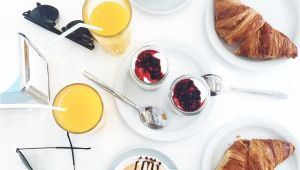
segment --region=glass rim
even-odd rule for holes
[[[210,100],[210,93],[208,85],[201,79],[197,77],[190,75],[182,75],[174,80],[171,84],[169,94],[169,99],[172,107],[173,109],[174,107],[178,114],[186,116],[192,116],[199,115],[204,108],[206,108]],[[174,91],[173,93],[174,88],[178,82],[187,78],[191,78],[195,79],[200,82],[205,87],[206,93],[206,99],[203,104],[200,108],[194,111],[185,111],[177,107],[172,98]]]
[[[56,111],[52,110],[52,114],[54,118],[56,123],[59,127],[67,132],[74,134],[81,134],[86,133],[94,129],[101,121],[103,117],[104,112],[104,108],[103,101],[101,96],[96,89],[91,86],[84,83],[74,83],[70,84],[66,86],[59,90],[55,96],[55,97],[52,103],[53,103],[53,106],[55,101],[56,101],[57,97],[62,91],[71,86],[78,85],[83,85],[91,89],[95,92],[96,92],[96,93],[99,98],[101,102],[100,103],[102,107],[101,115],[98,120],[95,124],[95,125],[90,128],[87,130],[81,132],[77,132],[69,130],[68,130],[61,125],[56,118],[55,114],[53,113]]]
[[[121,34],[127,30],[131,22],[132,18],[132,6],[129,0],[123,0],[127,2],[129,6],[130,14],[129,20],[125,27],[123,29],[116,33],[111,35],[104,35],[98,34],[89,29],[92,33],[97,35],[98,36],[109,38],[110,37],[114,37]],[[85,24],[87,19],[87,17],[85,13],[87,10],[88,2],[91,0],[85,0],[82,8],[82,17]],[[107,1],[111,1],[113,2],[115,1],[109,0]],[[88,22],[87,24],[89,24]]]
[[[138,78],[135,72],[135,63],[140,53],[146,50],[155,50],[161,53],[161,51],[163,51],[158,47],[154,45],[148,44],[146,45],[144,45],[134,50],[130,55],[130,56],[132,55],[131,61],[130,64],[130,72],[134,79],[140,83],[146,85],[151,86],[158,85],[162,84],[164,80],[165,80],[169,73],[169,60],[164,56],[164,52],[162,52],[163,53],[163,57],[165,60],[167,64],[167,66],[166,64],[167,69],[165,73],[162,78],[158,81],[154,83],[148,82],[146,82]]]

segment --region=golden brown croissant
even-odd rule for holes
[[[295,58],[298,54],[297,48],[295,44],[286,36],[282,33],[274,29],[267,23],[266,23],[261,15],[253,9],[243,4],[238,0],[215,0],[215,29],[218,34],[227,44],[231,45],[235,43],[241,43],[241,47],[234,51],[236,55],[245,56],[255,59],[273,59],[281,57],[290,57]]]
[[[245,56],[249,56],[250,58],[259,59],[273,59],[275,58],[288,56],[294,58],[297,56],[297,49],[296,45],[291,42],[287,36],[286,36],[282,33],[274,29],[267,23],[265,23],[263,27],[261,29],[244,41],[242,42],[240,46],[235,52],[236,55]]]
[[[259,14],[253,9],[245,5],[241,4],[239,0],[215,0],[215,27],[217,32],[220,37],[224,39],[224,41],[230,45],[234,43],[243,41],[254,33],[255,33],[263,26],[264,22],[263,17]]]
[[[278,140],[272,140],[270,139],[266,140],[260,139],[244,140],[240,139],[236,141],[235,140],[234,144],[229,147],[217,169],[218,170],[274,170],[276,167],[278,165],[288,158],[294,151],[295,149],[293,145],[289,143]]]

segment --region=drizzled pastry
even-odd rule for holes
[[[216,170],[273,170],[281,163],[294,153],[295,147],[290,143],[286,142],[275,139],[276,140],[269,139],[265,140],[261,139],[251,139],[253,140],[237,139],[227,150],[222,160]]]
[[[246,56],[253,59],[261,60],[281,58],[283,57],[294,58],[298,55],[298,51],[296,45],[285,35],[279,31],[271,27],[263,18],[259,13],[252,8],[245,5],[240,2],[240,0],[215,0],[215,28],[220,38],[222,38],[227,44],[231,45],[237,43],[241,46],[235,50],[235,54],[241,56]]]
[[[140,156],[136,161],[134,161],[124,168],[124,170],[167,170],[162,164],[159,160],[149,157],[144,157]]]

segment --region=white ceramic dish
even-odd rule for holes
[[[300,149],[299,151],[300,146],[298,141],[284,128],[280,125],[276,123],[270,121],[258,119],[238,119],[227,124],[220,128],[220,129],[212,138],[208,144],[203,156],[202,165],[201,169],[210,170],[215,170],[219,163],[223,157],[225,152],[228,148],[233,143],[236,136],[241,136],[241,138],[248,139],[258,138],[265,139],[278,139],[290,142],[290,143],[294,144],[296,149],[294,154],[277,167],[276,170],[300,170]]]
[[[155,14],[163,15],[164,14],[168,14],[176,11],[179,10],[189,3],[192,0],[132,0],[131,2],[137,7],[142,10],[148,13]]]
[[[153,130],[142,124],[137,113],[125,104],[117,100],[116,101],[117,107],[119,110],[121,116],[127,125],[137,133],[143,136],[154,140],[163,141],[168,141],[182,139],[187,137],[195,133],[200,130],[208,117],[209,117],[212,106],[214,102],[215,98],[212,98],[200,115],[190,117],[178,115],[172,111],[172,109],[169,104],[168,93],[172,82],[181,75],[189,74],[193,76],[200,76],[204,74],[211,73],[208,62],[206,62],[205,57],[200,54],[195,50],[173,40],[156,40],[146,43],[159,47],[164,50],[166,58],[168,58],[170,70],[168,76],[162,85],[158,90],[151,92],[144,91],[133,81],[130,75],[129,68],[131,60],[129,55],[120,66],[119,70],[116,75],[115,84],[115,89],[123,94],[141,106],[153,105],[164,109],[168,114],[168,123],[166,127],[158,130]]]
[[[159,160],[163,163],[163,165],[169,169],[178,169],[177,165],[166,155],[163,153],[157,150],[156,150],[149,147],[140,146],[142,147],[136,146],[138,147],[131,147],[122,151],[113,158],[111,163],[109,167],[109,170],[121,170],[120,168],[122,167],[124,163],[128,162],[130,158],[142,156],[147,156],[158,159]]]
[[[296,44],[299,40],[300,18],[299,9],[300,5],[300,1],[296,0],[273,0],[272,2],[265,0],[240,0],[242,2],[258,11],[264,18],[268,22],[276,29],[284,33]],[[214,21],[214,0],[209,0],[207,5],[208,7],[206,11],[205,21],[206,31],[211,44],[218,54],[222,57],[228,62],[238,67],[252,70],[263,69],[272,67],[277,66],[281,64],[290,62],[294,62],[293,59],[282,59],[262,61],[257,61],[243,57],[239,57],[233,54],[234,49],[228,45],[221,39],[218,36],[215,30]],[[269,6],[272,5],[272,7]]]

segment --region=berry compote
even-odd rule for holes
[[[198,110],[203,104],[201,101],[201,92],[195,85],[193,80],[189,79],[183,79],[176,83],[173,89],[173,94],[172,99],[176,107],[183,111],[188,112],[193,112]]]
[[[134,70],[137,77],[142,81],[150,83],[156,83],[160,81],[164,76],[164,73],[162,73],[161,62],[161,60],[157,57],[155,56],[158,55],[158,57],[160,52],[159,52],[155,50],[146,50],[142,52],[138,55],[138,56],[135,63],[135,70]]]

